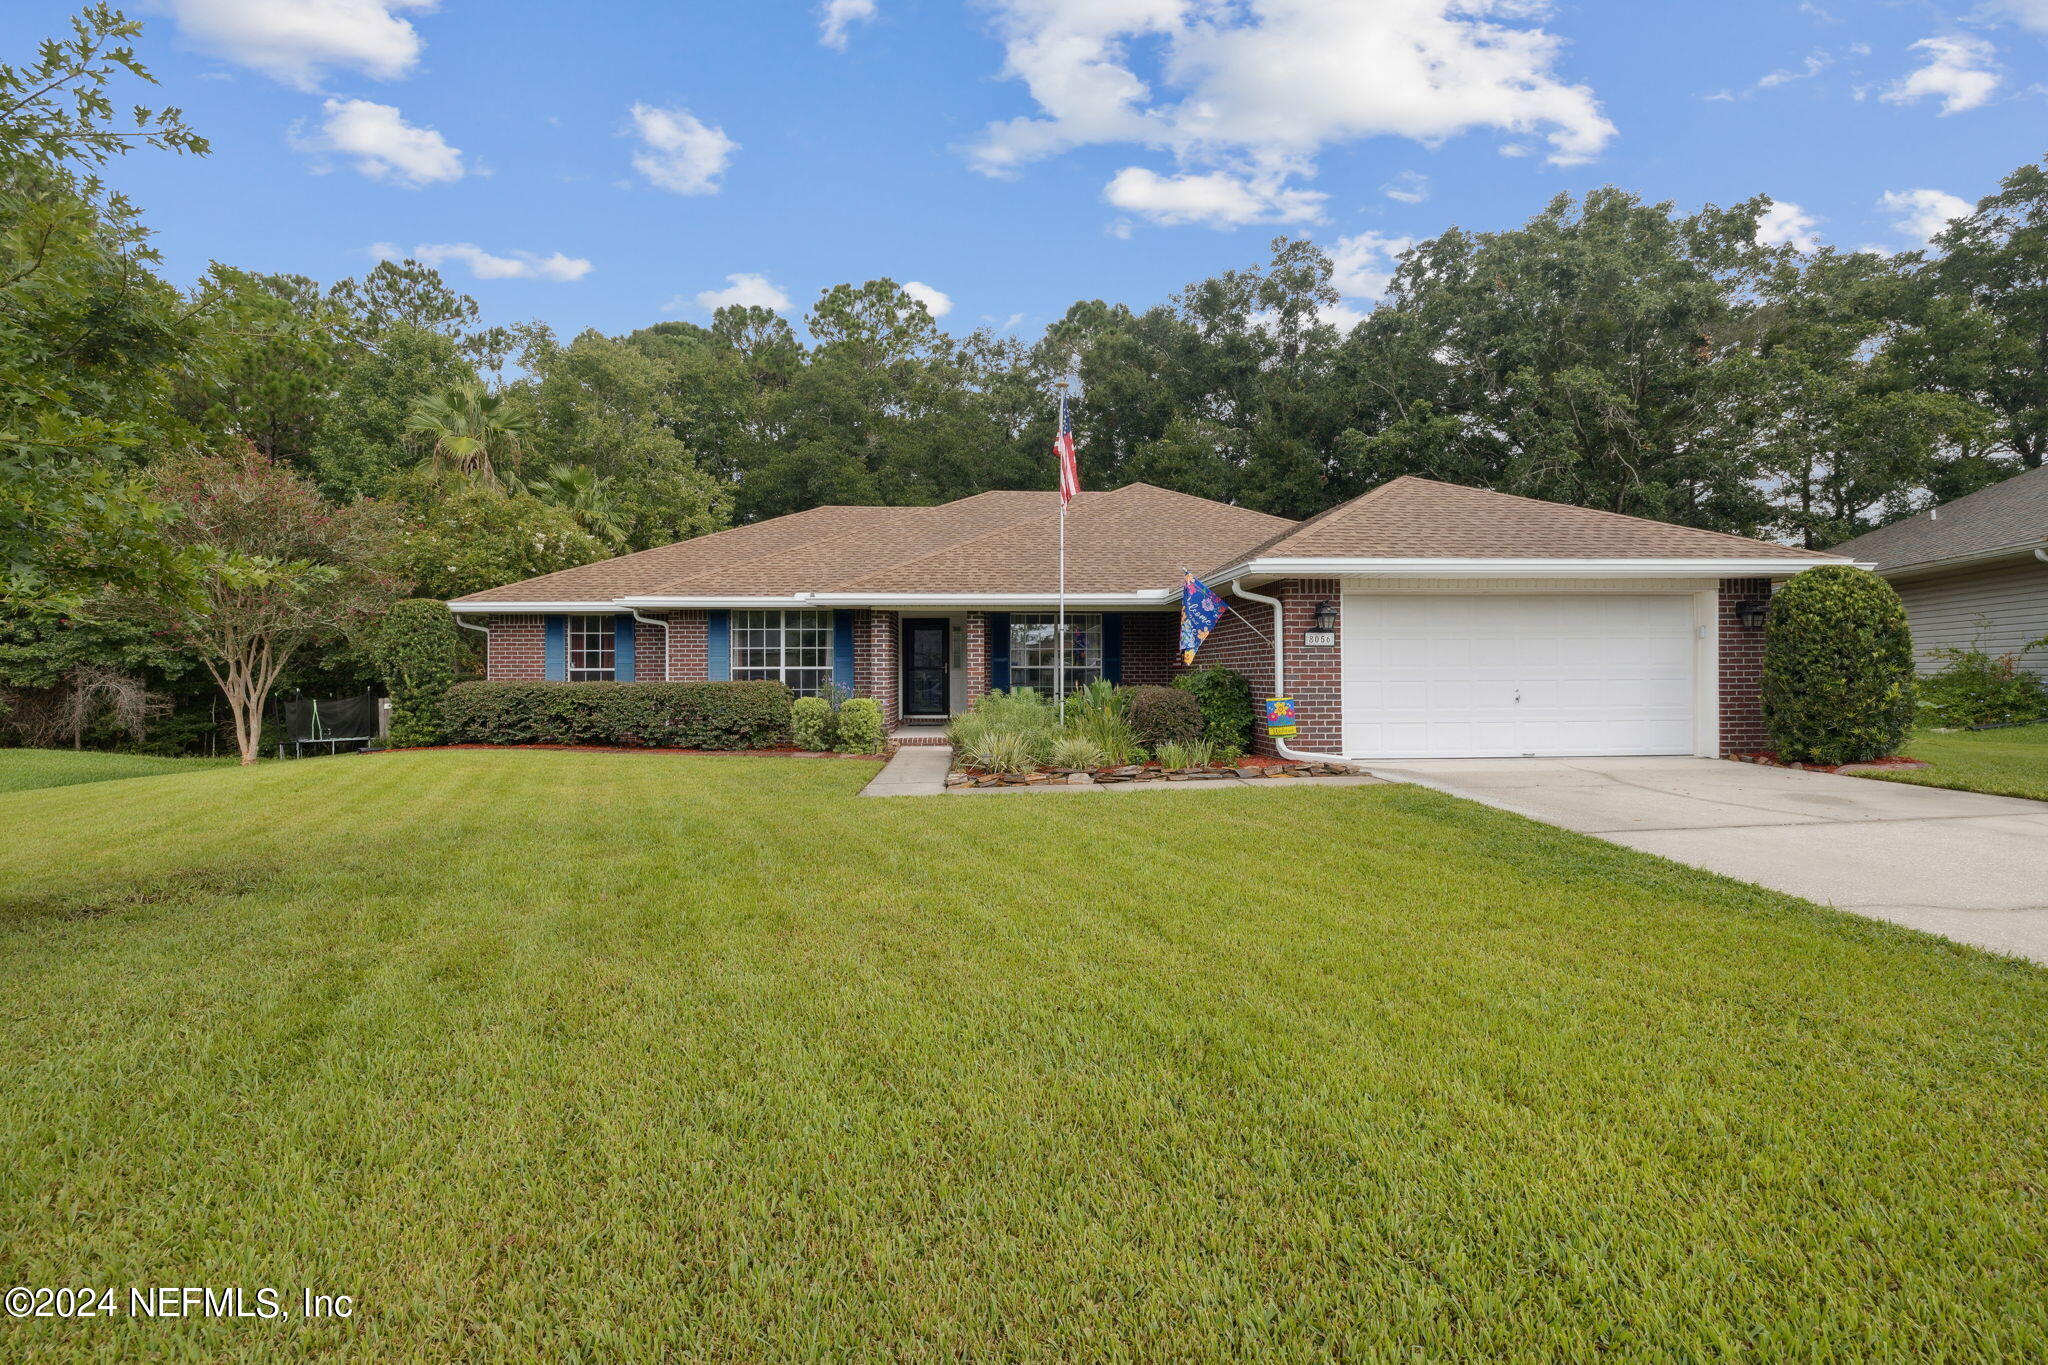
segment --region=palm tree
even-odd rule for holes
[[[612,477],[599,475],[587,466],[556,463],[549,466],[542,478],[530,481],[527,486],[533,494],[572,513],[585,529],[616,547],[626,542],[627,532],[620,520]]]
[[[490,393],[477,384],[463,384],[418,398],[406,420],[405,430],[415,443],[429,448],[437,466],[487,478],[497,478],[496,465],[503,462],[516,468],[521,449],[520,437],[530,427],[525,413],[507,401],[505,395]]]

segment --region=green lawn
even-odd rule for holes
[[[2048,722],[2024,727],[1968,732],[1918,732],[1905,747],[1904,752],[1934,765],[1929,769],[1856,774],[1891,781],[1959,789],[2048,801]]]
[[[1706,875],[1414,787],[854,800],[866,762],[446,751],[200,772],[109,789],[59,788],[0,798],[0,1285],[303,1285],[358,1298],[352,1322],[0,1322],[13,1358],[517,1360],[1635,1358],[2039,1358],[2048,1351],[2048,972]]]
[[[62,749],[0,749],[0,793],[195,771],[199,769],[233,765],[235,758],[171,758]]]

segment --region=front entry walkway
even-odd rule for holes
[[[1862,914],[2048,964],[2048,803],[1700,758],[1560,759],[1393,760],[1365,765],[1379,777],[1414,782],[1705,869]]]

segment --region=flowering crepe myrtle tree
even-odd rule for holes
[[[233,453],[203,455],[174,461],[154,471],[154,495],[176,514],[167,531],[172,542],[193,551],[199,566],[193,586],[130,596],[131,610],[201,660],[228,700],[242,763],[254,763],[260,743],[263,711],[274,683],[298,650],[346,636],[399,598],[403,583],[386,568],[398,525],[395,510],[371,500],[340,506],[325,502],[311,482],[246,446]]]

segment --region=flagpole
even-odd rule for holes
[[[1064,723],[1066,689],[1064,685],[1066,630],[1066,584],[1065,561],[1067,506],[1068,501],[1063,487],[1060,508],[1058,562],[1058,609],[1056,631],[1056,690],[1058,698],[1057,711],[1059,722],[1063,729]],[[1061,413],[1064,420],[1068,383],[1061,380]]]

